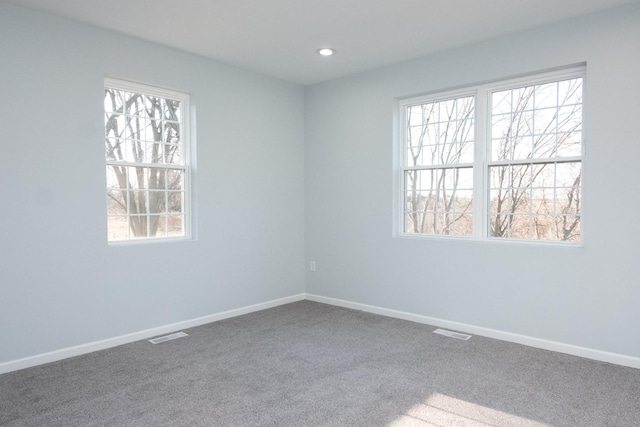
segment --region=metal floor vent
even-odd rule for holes
[[[471,338],[471,335],[464,334],[441,329],[437,329],[433,331],[434,333],[453,338],[463,340],[467,340]]]
[[[149,342],[153,344],[157,344],[172,340],[179,338],[188,336],[189,335],[183,332],[178,332],[176,333],[171,334],[164,336],[163,336],[148,340]]]

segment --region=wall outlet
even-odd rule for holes
[[[316,270],[316,261],[310,261],[310,270],[311,272],[315,272]]]

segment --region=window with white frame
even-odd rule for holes
[[[145,85],[107,78],[105,82],[104,102],[106,175],[108,242],[115,242],[169,238],[185,238],[190,236],[189,211],[189,180],[190,176],[188,123],[189,99],[186,94]]]
[[[571,69],[472,87],[459,91],[423,96],[400,101],[401,189],[401,235],[452,236],[482,239],[559,242],[576,244],[581,242],[583,138],[583,100],[584,66]]]

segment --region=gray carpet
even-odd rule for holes
[[[186,330],[189,336],[157,345],[142,341],[0,376],[0,425],[7,426],[582,426],[640,426],[640,370],[593,361],[476,336],[467,342],[432,334],[433,327],[307,301],[303,301]]]

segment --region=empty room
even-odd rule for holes
[[[312,2],[296,0],[108,0],[1,0],[0,5],[0,85],[3,165],[0,169],[0,426],[639,426],[640,422],[640,259],[637,176],[640,143],[640,0],[365,0]]]

